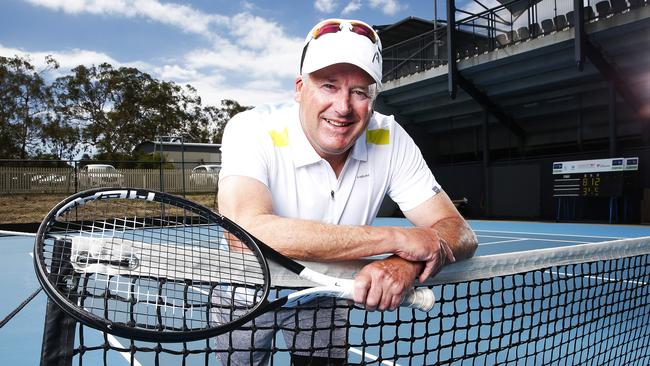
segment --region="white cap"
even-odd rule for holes
[[[378,36],[370,26],[363,22],[355,20],[329,19],[318,23],[307,35],[303,51],[303,58],[300,73],[310,73],[337,63],[348,63],[356,66],[367,72],[380,86],[382,78],[382,67],[381,44]],[[340,22],[341,26],[338,32],[322,34],[314,40],[313,32],[326,22]],[[360,24],[369,28],[374,34],[376,42],[365,36],[352,31],[352,24]]]

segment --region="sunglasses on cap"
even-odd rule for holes
[[[379,37],[372,27],[365,23],[360,21],[354,21],[334,19],[330,19],[322,22],[316,25],[309,34],[303,50],[300,65],[300,69],[301,73],[308,45],[312,41],[326,34],[336,33],[342,31],[346,25],[348,30],[359,35],[367,38],[374,44],[376,44],[381,53],[381,43]]]
[[[359,35],[367,37],[372,42],[376,44],[379,40],[379,39],[375,31],[367,24],[359,21],[352,21],[332,19],[333,20],[328,20],[316,25],[310,33],[311,35],[311,39],[316,39],[325,34],[335,33],[343,30],[343,26],[348,26],[348,30],[353,32]]]

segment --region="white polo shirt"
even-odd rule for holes
[[[264,105],[237,115],[229,121],[225,129],[221,148],[222,162],[220,180],[230,176],[246,176],[256,179],[267,186],[272,196],[274,214],[284,217],[314,220],[331,224],[368,225],[375,218],[384,197],[387,193],[403,211],[411,210],[438,193],[441,189],[412,139],[392,117],[374,112],[367,128],[356,141],[338,179],[328,162],[319,156],[306,138],[299,120],[298,103]]]

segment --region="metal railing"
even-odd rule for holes
[[[456,21],[457,39],[456,57],[458,60],[491,51],[534,38],[551,34],[574,26],[574,0],[514,0],[490,9],[481,8],[480,11],[468,9],[457,9]],[[382,53],[384,61],[384,73],[383,78],[385,82],[447,64],[447,50],[445,45],[439,46],[438,55],[434,54],[435,40],[445,41],[446,27],[437,28],[437,34],[432,30],[384,49]],[[643,0],[584,0],[586,21],[596,21],[641,6],[648,6],[648,2]]]

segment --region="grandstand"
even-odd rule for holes
[[[437,0],[434,8],[450,11],[433,15],[437,21],[409,18],[391,25],[377,26],[384,44],[384,89],[377,103],[377,110],[393,115],[415,139],[434,172],[452,197],[467,197],[469,201],[464,213],[471,217],[495,217],[556,220],[558,203],[553,196],[552,165],[554,161],[593,159],[634,156],[640,159],[640,172],[648,172],[650,136],[650,107],[646,101],[650,100],[650,4],[642,0],[581,1],[561,0],[473,1],[455,9],[454,1]],[[580,203],[571,219],[640,222],[643,187],[650,187],[650,177],[644,173],[631,180],[625,195],[590,199]]]

